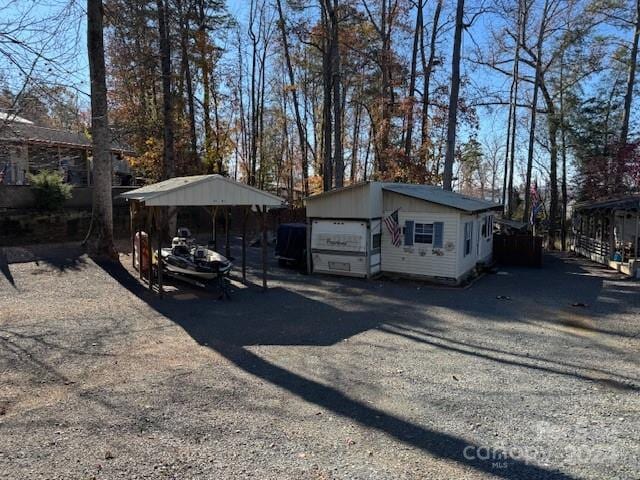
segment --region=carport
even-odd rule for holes
[[[163,232],[168,226],[167,221],[168,217],[165,210],[169,208],[201,206],[210,210],[214,220],[214,230],[217,210],[223,207],[225,214],[225,227],[228,247],[229,218],[228,209],[233,206],[242,206],[244,211],[242,226],[242,280],[246,283],[246,220],[253,207],[261,219],[262,273],[262,289],[267,290],[267,246],[266,215],[268,208],[281,207],[285,200],[272,194],[216,174],[172,178],[161,182],[145,186],[122,194],[130,203],[132,260],[135,267],[135,232],[141,233],[143,227],[141,219],[143,212],[146,217],[146,230],[148,237],[148,283],[149,289],[153,291],[152,259],[153,239],[155,240],[158,260],[157,290],[159,295],[163,294],[161,255]],[[140,268],[140,278],[144,277]]]

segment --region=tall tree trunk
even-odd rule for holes
[[[279,24],[281,32],[283,47],[290,85],[290,89],[294,110],[297,129],[299,138],[301,153],[301,162],[303,186],[303,193],[305,197],[309,194],[308,173],[308,141],[306,133],[306,129],[304,125],[301,117],[294,72],[289,51],[289,45],[287,36],[285,20],[281,3],[281,0],[277,0],[276,4],[279,16]]]
[[[334,126],[333,131],[334,139],[333,144],[334,150],[333,159],[335,179],[335,188],[342,188],[344,184],[344,170],[343,139],[342,122],[343,118],[342,109],[342,92],[339,42],[338,19],[338,0],[333,0],[333,5],[330,13],[332,60],[332,78],[333,100],[333,116]]]
[[[323,113],[322,124],[323,158],[322,172],[323,180],[323,190],[328,191],[332,189],[333,170],[332,151],[332,100],[333,96],[332,81],[332,71],[333,61],[332,57],[333,49],[331,43],[331,37],[330,11],[332,8],[331,0],[322,0],[322,20],[324,31],[324,39],[322,59],[323,91]]]
[[[459,94],[460,82],[460,65],[462,36],[464,27],[463,23],[464,19],[464,0],[457,0],[456,19],[454,38],[452,61],[451,87],[450,92],[448,119],[447,148],[445,156],[443,179],[443,186],[444,190],[452,190],[453,167],[455,152],[457,117],[457,106]]]
[[[631,48],[628,71],[626,91],[624,99],[623,113],[620,134],[616,156],[614,191],[610,193],[620,193],[620,187],[624,185],[624,154],[628,140],[628,136],[632,101],[635,83],[635,77],[638,59],[638,48],[640,36],[640,0],[636,0],[636,13],[634,25],[634,35]]]
[[[177,4],[181,18],[181,42],[182,69],[184,73],[184,82],[186,87],[187,103],[187,111],[189,123],[190,153],[190,169],[197,169],[197,159],[198,155],[197,148],[197,138],[195,116],[195,104],[191,68],[189,63],[188,40],[189,30],[190,26],[188,13],[183,11],[183,7],[182,0],[178,0]]]
[[[91,121],[92,137],[93,171],[92,215],[91,224],[85,243],[90,253],[98,257],[117,259],[117,254],[113,241],[112,173],[112,165],[110,151],[111,139],[108,122],[106,75],[104,53],[103,26],[103,6],[101,0],[87,0],[87,46],[89,63],[91,90]]]
[[[162,179],[172,178],[175,174],[174,155],[173,103],[171,87],[171,57],[167,10],[163,0],[157,0],[160,53],[163,97],[163,141],[164,145],[162,171]]]
[[[426,171],[428,158],[429,142],[429,122],[430,92],[430,85],[431,77],[435,61],[437,32],[439,27],[439,21],[443,0],[438,0],[436,6],[433,19],[431,36],[430,41],[430,49],[428,61],[425,60],[424,43],[424,27],[421,31],[421,53],[424,81],[422,101],[421,143],[421,154],[423,158],[425,169]]]
[[[199,60],[202,79],[203,101],[204,146],[204,160],[210,174],[211,170],[212,130],[211,126],[209,73],[210,71],[207,48],[206,16],[205,7],[205,0],[198,0],[198,11],[199,21],[198,32]]]
[[[635,83],[635,76],[638,60],[638,49],[640,37],[640,0],[636,0],[636,13],[634,31],[634,35],[630,54],[628,76],[625,98],[624,99],[623,116],[619,142],[621,147],[625,146],[628,140],[628,136],[630,117],[631,107]]]
[[[559,80],[560,86],[560,122],[562,151],[562,179],[561,190],[562,194],[561,227],[561,241],[562,251],[567,251],[567,227],[566,223],[567,219],[567,208],[568,204],[567,191],[567,163],[566,128],[564,110],[565,105],[564,104],[564,53],[562,53],[560,61],[560,76]]]
[[[416,20],[413,43],[408,94],[408,99],[406,122],[406,130],[404,146],[404,153],[406,157],[410,157],[412,148],[413,119],[414,111],[417,63],[419,45],[420,33],[424,29],[423,20],[423,0],[417,0],[417,7]]]
[[[264,161],[265,157],[264,144],[264,111],[266,87],[266,74],[267,76],[266,62],[268,50],[268,43],[265,38],[261,55],[259,77],[260,81],[259,86],[258,124],[259,157],[260,158],[259,171],[259,188],[265,189],[266,173],[266,166]]]
[[[506,196],[507,208],[507,218],[512,218],[514,211],[514,196],[513,187],[515,164],[515,146],[517,123],[517,115],[518,111],[517,107],[519,83],[519,74],[520,52],[524,37],[527,13],[526,12],[526,5],[523,5],[523,0],[518,0],[518,21],[517,19],[518,30],[514,58],[512,89],[513,96],[511,100],[512,104],[510,107],[511,115],[508,135],[507,154],[504,160],[509,159],[508,174],[508,179]],[[503,202],[505,201],[503,191]]]
[[[387,0],[382,0],[381,5],[380,35],[382,42],[379,61],[381,69],[381,97],[380,102],[381,116],[381,120],[378,134],[375,136],[380,139],[377,150],[378,162],[378,171],[384,179],[389,166],[389,154],[391,126],[391,117],[393,102],[392,98],[393,94],[393,88],[391,84],[391,14]]]
[[[353,131],[352,140],[351,162],[350,175],[350,184],[354,185],[357,181],[358,159],[358,155],[360,136],[360,130],[361,118],[362,106],[358,101],[355,106]]]
[[[502,197],[503,215],[508,218],[507,192],[509,171],[509,151],[511,128],[511,123],[513,120],[513,83],[510,92],[510,100],[508,117],[507,128],[507,136],[505,152],[504,165],[503,188],[502,193]]]
[[[531,111],[529,136],[525,187],[525,204],[523,216],[523,221],[528,223],[531,209],[531,182],[533,162],[536,123],[537,105],[538,96],[541,79],[542,61],[542,50],[549,6],[549,0],[545,0],[545,2],[540,23],[536,51],[535,77],[534,84]]]
[[[558,218],[559,214],[558,187],[558,174],[557,170],[558,164],[558,133],[560,120],[558,117],[554,106],[546,88],[542,88],[545,84],[541,78],[541,88],[545,99],[548,111],[547,116],[549,143],[550,162],[549,164],[550,192],[548,236],[548,249],[555,249],[555,241],[557,236]]]

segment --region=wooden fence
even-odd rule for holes
[[[495,234],[493,244],[493,255],[496,262],[503,265],[541,267],[542,265],[542,248],[543,238],[538,236],[534,237],[530,235],[507,235]]]

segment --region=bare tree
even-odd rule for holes
[[[636,0],[635,5],[636,7],[633,38],[630,54],[625,98],[624,99],[623,116],[619,142],[621,147],[627,144],[631,109],[633,95],[635,84],[635,77],[638,59],[638,49],[640,37],[640,0]]]
[[[163,104],[163,141],[164,141],[162,170],[162,179],[170,178],[175,175],[174,156],[174,137],[173,114],[173,101],[171,83],[171,52],[168,25],[168,10],[163,0],[157,0],[157,7],[160,48],[160,56],[162,80]]]
[[[413,119],[414,111],[416,82],[417,64],[417,59],[420,42],[420,38],[424,29],[423,12],[424,0],[417,0],[416,7],[416,20],[414,32],[413,45],[411,59],[410,74],[408,90],[406,122],[406,129],[404,147],[404,152],[405,156],[410,157],[412,148]]]
[[[303,193],[306,197],[309,193],[308,174],[308,151],[307,147],[308,143],[306,129],[301,116],[296,83],[294,72],[289,51],[289,45],[286,28],[286,24],[281,3],[281,0],[276,1],[279,17],[279,23],[281,32],[284,54],[290,83],[289,87],[291,94],[294,109],[296,124],[299,138],[301,153],[301,159],[303,187]]]
[[[515,46],[513,73],[510,96],[509,116],[507,138],[507,147],[505,151],[505,175],[503,183],[503,193],[502,197],[503,205],[506,209],[507,218],[512,218],[513,214],[514,201],[513,196],[513,188],[515,156],[515,144],[516,136],[519,77],[520,51],[522,43],[524,38],[527,14],[527,9],[526,0],[518,0],[517,17],[517,34]]]
[[[93,169],[93,204],[91,224],[85,243],[90,253],[98,257],[117,259],[117,254],[113,241],[112,181],[112,165],[110,153],[110,145],[111,141],[108,120],[106,77],[104,53],[103,26],[103,20],[104,12],[101,0],[87,0],[87,45],[91,85],[91,114]]]
[[[452,190],[453,169],[455,150],[457,119],[457,109],[460,85],[460,66],[462,37],[464,26],[464,0],[457,0],[455,28],[452,59],[450,96],[449,101],[448,122],[447,145],[444,167],[443,182],[443,188],[446,190]]]
[[[431,86],[431,78],[435,64],[436,42],[439,26],[440,16],[442,8],[443,0],[437,0],[436,6],[433,18],[428,61],[425,54],[424,33],[424,27],[421,31],[421,61],[423,69],[423,83],[421,134],[421,153],[424,158],[424,164],[426,169],[428,154],[429,132],[430,84]]]
[[[540,20],[536,49],[535,76],[532,98],[531,111],[529,130],[529,139],[528,148],[525,187],[525,204],[523,217],[523,221],[527,222],[529,218],[531,203],[531,181],[535,138],[536,120],[538,94],[540,87],[542,71],[542,51],[543,47],[548,14],[550,5],[549,0],[545,0],[544,6]]]

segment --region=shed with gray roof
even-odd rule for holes
[[[444,190],[438,186],[384,182],[366,182],[309,197],[305,201],[309,228],[308,261],[310,271],[322,273],[367,277],[382,273],[433,280],[457,284],[474,272],[478,266],[492,261],[494,215],[502,206],[489,201]]]

